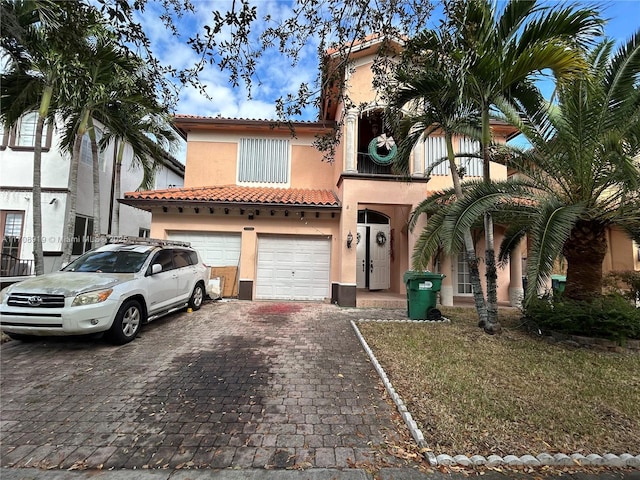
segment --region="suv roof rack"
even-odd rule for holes
[[[134,244],[148,245],[159,246],[174,246],[191,247],[190,242],[168,240],[145,237],[123,236],[107,236],[107,244],[121,243]]]

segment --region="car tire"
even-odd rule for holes
[[[134,339],[139,332],[143,321],[143,311],[140,303],[136,300],[126,300],[121,306],[117,313],[109,332],[109,339],[113,344],[120,345],[126,344]]]
[[[205,293],[203,285],[201,283],[197,283],[195,286],[193,291],[189,300],[188,307],[194,311],[199,310],[204,300]]]

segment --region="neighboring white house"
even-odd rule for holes
[[[32,272],[33,266],[33,165],[36,113],[31,113],[24,116],[13,129],[0,128],[0,231],[2,235],[2,256],[0,277],[8,277]],[[43,133],[42,174],[42,229],[45,273],[59,269],[61,252],[65,211],[69,190],[70,154],[64,153],[59,148],[60,136],[56,128],[47,128]],[[121,205],[118,229],[113,224],[113,209],[116,204],[113,189],[115,182],[114,174],[115,150],[112,142],[100,155],[100,233],[136,236],[148,236],[151,222],[151,213],[126,205]],[[78,175],[77,208],[73,252],[76,256],[91,248],[93,225],[93,198],[92,159],[88,134],[82,146]],[[155,175],[155,188],[162,189],[183,186],[184,164],[167,154],[161,161],[162,165]],[[142,170],[132,165],[132,149],[126,146],[121,172],[121,193],[138,189],[142,179]]]

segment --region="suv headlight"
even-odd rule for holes
[[[82,294],[76,296],[72,303],[72,306],[78,306],[89,305],[103,302],[108,299],[114,289],[106,289],[108,290],[95,291]]]

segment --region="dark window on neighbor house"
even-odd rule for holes
[[[260,138],[241,138],[239,142],[238,167],[238,183],[286,184],[289,182],[290,158],[290,140],[282,139]]]
[[[139,230],[138,237],[147,238],[150,236],[150,229],[144,228],[139,228]]]
[[[38,117],[38,112],[29,112],[21,117],[14,128],[12,137],[10,140],[10,147],[17,149],[33,149],[35,145],[36,136],[35,136]],[[42,148],[48,150],[51,146],[52,130],[47,122],[45,123],[42,134]]]
[[[92,247],[93,225],[93,217],[76,216],[74,231],[73,242],[72,255],[79,255],[89,251]]]

